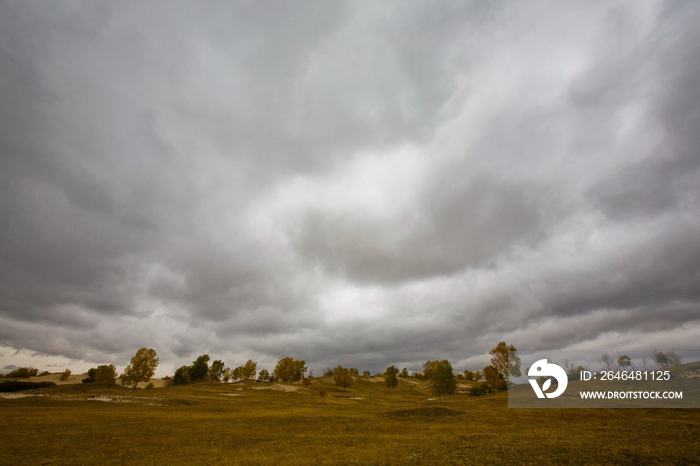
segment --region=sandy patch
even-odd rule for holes
[[[239,396],[244,396],[243,394],[233,393],[219,393],[219,395],[226,396],[232,396],[230,397]]]
[[[376,376],[371,378],[365,379],[361,379],[363,380],[374,383],[384,383],[385,381],[386,380],[382,377]]]
[[[301,387],[290,385],[278,385],[274,385],[258,386],[250,387],[250,389],[257,390],[271,390],[287,392],[298,392]]]
[[[678,374],[679,377],[688,378],[700,378],[700,369],[699,369],[692,371],[688,371],[682,372]]]
[[[153,406],[163,406],[163,404],[151,400],[160,400],[160,398],[152,397],[147,398],[141,397],[131,397],[115,395],[97,395],[95,396],[91,396],[84,398],[78,398],[78,400],[85,401],[99,401],[103,402],[124,403],[134,403]]]
[[[27,397],[38,396],[47,396],[43,394],[35,394],[16,392],[12,392],[10,393],[0,393],[0,398],[7,399],[15,399]]]
[[[78,384],[82,382],[83,379],[88,376],[85,374],[76,374],[69,376],[67,380],[60,380],[60,374],[49,374],[51,375],[31,377],[28,379],[23,379],[33,382],[52,382],[58,385]]]
[[[400,383],[402,383],[410,385],[419,385],[423,383],[425,383],[425,381],[415,380],[409,379],[405,379],[399,378]]]

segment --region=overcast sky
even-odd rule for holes
[[[526,351],[564,349],[609,350],[700,349],[700,5],[696,2],[616,1],[305,2],[37,1],[0,1],[0,366],[25,365],[58,370],[114,363],[120,371],[139,347],[153,347],[160,357],[159,377],[205,353],[234,367],[251,358],[270,371],[282,356],[304,359],[315,372],[339,364],[377,372],[392,364],[418,371],[427,359],[449,359],[457,370],[484,368],[489,350],[502,340]]]

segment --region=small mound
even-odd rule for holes
[[[408,419],[431,420],[440,420],[444,419],[447,420],[462,416],[465,412],[446,408],[434,407],[426,407],[422,408],[392,411],[385,413],[390,417],[396,419]]]

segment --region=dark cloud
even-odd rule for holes
[[[270,370],[280,356],[304,357],[316,370],[342,363],[376,371],[395,363],[417,370],[426,359],[448,358],[464,365],[481,364],[488,350],[504,338],[527,350],[672,341],[691,342],[698,331],[700,166],[700,43],[697,30],[700,8],[689,2],[552,6],[544,3],[486,2],[362,4],[354,2],[277,4],[53,2],[49,4],[0,2],[0,327],[3,364],[18,356],[33,361],[121,364],[140,346],[156,347],[166,372],[204,352],[231,363],[253,357]]]
[[[297,241],[300,253],[314,263],[319,263],[331,273],[338,273],[360,281],[368,282],[405,280],[450,274],[462,269],[479,267],[491,264],[511,246],[532,244],[541,235],[536,207],[529,204],[518,187],[485,177],[472,180],[441,180],[439,185],[431,186],[423,200],[401,216],[399,222],[392,218],[380,217],[368,218],[364,212],[353,212],[347,215],[337,213],[313,212],[307,214]]]

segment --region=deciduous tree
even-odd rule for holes
[[[89,379],[95,382],[102,383],[114,384],[116,380],[117,374],[116,370],[114,366],[110,364],[111,365],[101,365],[96,368],[92,368],[88,370],[87,374]]]
[[[392,389],[398,385],[398,380],[397,375],[399,372],[398,368],[392,365],[387,368],[384,375],[385,383],[386,387],[393,391]]]
[[[248,379],[255,378],[257,371],[257,362],[253,361],[249,359],[246,363],[242,368],[241,373],[244,379]]]
[[[209,354],[205,354],[199,356],[193,363],[191,366],[188,366],[188,374],[189,383],[195,383],[206,380],[209,372],[209,368],[208,363],[210,359]]]
[[[188,385],[189,381],[190,366],[183,365],[175,371],[172,380],[172,385],[177,386]]]
[[[224,375],[225,365],[223,361],[219,360],[214,360],[208,370],[208,377],[211,382],[221,382]]]
[[[508,386],[510,386],[510,376],[517,377],[521,376],[520,368],[521,362],[519,357],[514,353],[518,350],[512,345],[506,345],[504,341],[497,343],[499,344],[488,353],[492,356],[491,361],[492,365],[502,376]]]
[[[486,383],[490,390],[502,390],[506,388],[506,382],[504,378],[500,372],[496,368],[492,366],[486,366],[483,371],[483,375]]]
[[[127,385],[133,384],[133,388],[136,389],[139,382],[148,382],[154,374],[158,364],[159,360],[154,349],[141,348],[136,352],[135,356],[131,358],[130,364],[126,368],[121,376],[122,384]]]
[[[615,370],[616,366],[614,359],[609,353],[602,353],[600,358],[601,368],[605,371],[611,371]]]
[[[354,381],[348,369],[344,368],[340,365],[334,369],[333,374],[334,383],[344,389],[352,385]]]
[[[623,371],[628,370],[626,369],[632,365],[632,363],[631,359],[628,355],[624,354],[620,354],[617,361],[618,365]]]
[[[280,380],[283,382],[297,382],[302,379],[306,371],[305,360],[295,360],[289,356],[278,361],[277,365],[271,376],[276,380]]]
[[[424,370],[423,374],[430,382],[431,387],[434,394],[443,397],[446,401],[446,395],[453,394],[457,386],[457,382],[451,364],[448,360],[443,360],[441,361],[427,361],[423,366]]]
[[[661,369],[666,369],[672,367],[677,366],[681,364],[681,358],[676,353],[672,351],[664,352],[657,351],[655,350],[652,354],[652,359],[657,365]]]

